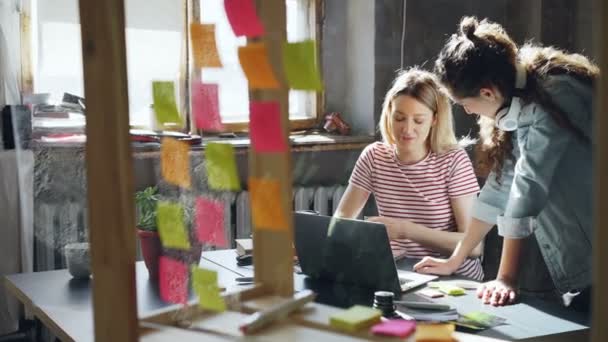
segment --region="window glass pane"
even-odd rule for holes
[[[185,23],[181,1],[171,0],[125,0],[127,62],[130,118],[131,125],[153,127],[155,123],[151,109],[152,99],[151,81],[156,80],[168,80],[177,82],[179,73]],[[53,102],[60,102],[64,91],[80,96],[84,96],[81,43],[78,7],[78,0],[54,0],[52,1],[38,1],[37,16],[38,29],[36,45],[33,50],[37,52],[34,91],[40,93],[51,93]]]
[[[223,68],[204,68],[201,73],[203,82],[219,84],[219,103],[222,119],[224,123],[237,122],[248,122],[249,102],[247,80],[243,72],[238,59],[238,47],[246,44],[245,37],[235,37],[224,10],[223,0],[201,0],[201,22],[216,25],[216,39],[220,57],[223,64]],[[288,41],[293,42],[314,38],[313,29],[310,0],[286,0],[287,30]],[[315,117],[316,93],[308,91],[297,91],[291,90],[289,94],[289,103],[290,119],[303,119]]]

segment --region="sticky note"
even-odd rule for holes
[[[197,237],[200,242],[211,244],[216,246],[225,247],[227,246],[224,230],[224,202],[202,197],[196,198],[196,225]]]
[[[442,323],[440,324],[419,324],[416,326],[415,341],[424,341],[426,340],[431,341],[453,341],[452,336],[455,328],[454,324],[446,323]]]
[[[234,152],[234,147],[228,143],[213,143],[211,142],[206,145],[205,152],[205,164],[207,172],[207,179],[210,189],[219,190],[235,191],[240,190],[240,185]]]
[[[287,144],[281,126],[281,121],[280,104],[277,102],[250,102],[250,137],[252,146],[255,152],[283,152],[287,151]]]
[[[194,59],[194,63],[197,68],[210,67],[223,67],[219,57],[215,37],[215,24],[209,24],[191,23],[190,27],[192,47],[192,52]]]
[[[255,229],[286,230],[288,225],[284,207],[281,200],[280,184],[277,180],[249,177],[249,188],[252,213],[252,219]]]
[[[279,88],[279,83],[276,78],[273,69],[269,62],[268,54],[266,46],[264,43],[259,42],[257,43],[250,43],[245,46],[239,47],[238,54],[241,66],[248,80],[249,88],[252,89],[275,89]]]
[[[191,98],[195,124],[197,128],[207,131],[222,131],[224,128],[221,119],[219,105],[218,84],[205,84],[195,80],[191,84]]]
[[[189,151],[190,147],[187,143],[179,141],[175,139],[166,137],[161,139],[161,173],[163,178],[170,183],[185,188],[189,189],[191,185]]]
[[[174,83],[170,81],[153,81],[153,89],[154,111],[156,115],[156,118],[159,124],[178,124],[180,127],[182,123],[176,104]]]
[[[289,86],[291,89],[310,90],[322,90],[323,88],[318,65],[315,45],[315,41],[308,41],[293,43],[283,43],[283,64]]]
[[[373,334],[387,336],[392,336],[397,337],[404,338],[410,335],[414,332],[416,326],[416,322],[411,320],[391,319],[378,324],[374,325],[371,330]]]
[[[226,305],[224,300],[221,296],[219,287],[217,281],[217,272],[196,267],[192,267],[193,288],[199,297],[199,305],[201,308],[217,312],[222,312],[226,310]]]
[[[229,22],[232,27],[235,36],[240,37],[240,36],[253,37],[264,35],[264,27],[257,15],[254,0],[225,0],[224,3],[225,11]]]
[[[169,248],[185,249],[189,249],[190,245],[187,233],[184,226],[183,217],[184,216],[183,209],[180,205],[164,201],[159,201],[157,204],[157,224],[162,245]]]
[[[159,260],[159,286],[160,296],[163,301],[177,304],[181,303],[185,304],[187,302],[188,290],[188,277],[187,266],[180,262],[165,256],[161,256]]]
[[[439,283],[438,290],[448,295],[455,296],[464,295],[466,291],[462,288],[453,285],[447,284],[442,284],[444,283],[440,284]]]
[[[364,306],[356,305],[346,310],[345,310],[330,316],[330,325],[335,328],[350,332],[354,332],[361,329],[369,327],[381,321],[381,311],[379,310]]]

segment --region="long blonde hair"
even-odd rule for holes
[[[453,127],[453,120],[451,108],[447,93],[434,74],[417,68],[410,68],[410,69],[400,72],[393,82],[392,88],[388,91],[385,97],[379,124],[380,131],[384,142],[390,145],[395,145],[396,141],[392,134],[392,125],[391,114],[393,110],[393,101],[397,96],[406,95],[412,97],[432,110],[436,121],[435,125],[431,127],[430,136],[428,140],[431,151],[437,154],[443,153],[458,147]]]

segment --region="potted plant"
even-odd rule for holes
[[[156,218],[158,197],[158,189],[155,187],[149,187],[141,191],[136,192],[135,199],[137,218],[137,232],[139,237],[143,258],[151,279],[156,279],[158,276],[158,262],[159,258],[162,253],[162,247],[157,228]]]
[[[137,214],[137,230],[140,242],[143,258],[151,279],[157,279],[158,275],[158,260],[161,255],[165,255],[188,264],[198,264],[202,250],[202,245],[196,238],[193,227],[194,214],[193,209],[193,204],[183,197],[178,200],[184,208],[184,223],[188,231],[191,246],[190,250],[187,251],[163,247],[160,238],[157,227],[157,204],[161,197],[158,192],[157,187],[149,187],[136,193],[135,197]]]

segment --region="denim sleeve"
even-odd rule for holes
[[[547,202],[550,186],[557,166],[572,137],[570,133],[561,128],[549,114],[539,106],[535,106],[534,119],[520,148],[521,153],[516,163],[512,184],[503,216],[498,217],[497,224],[500,235],[511,238],[523,238],[532,234],[535,228],[536,217],[542,210]]]
[[[500,182],[496,177],[495,172],[491,172],[487,178],[485,183],[480,193],[473,206],[472,216],[482,221],[492,224],[496,224],[498,216],[503,214],[505,209],[513,179],[513,169],[514,163],[510,160],[506,160],[501,171],[501,175]],[[514,154],[518,148],[515,148]],[[515,140],[513,144],[517,144]]]

